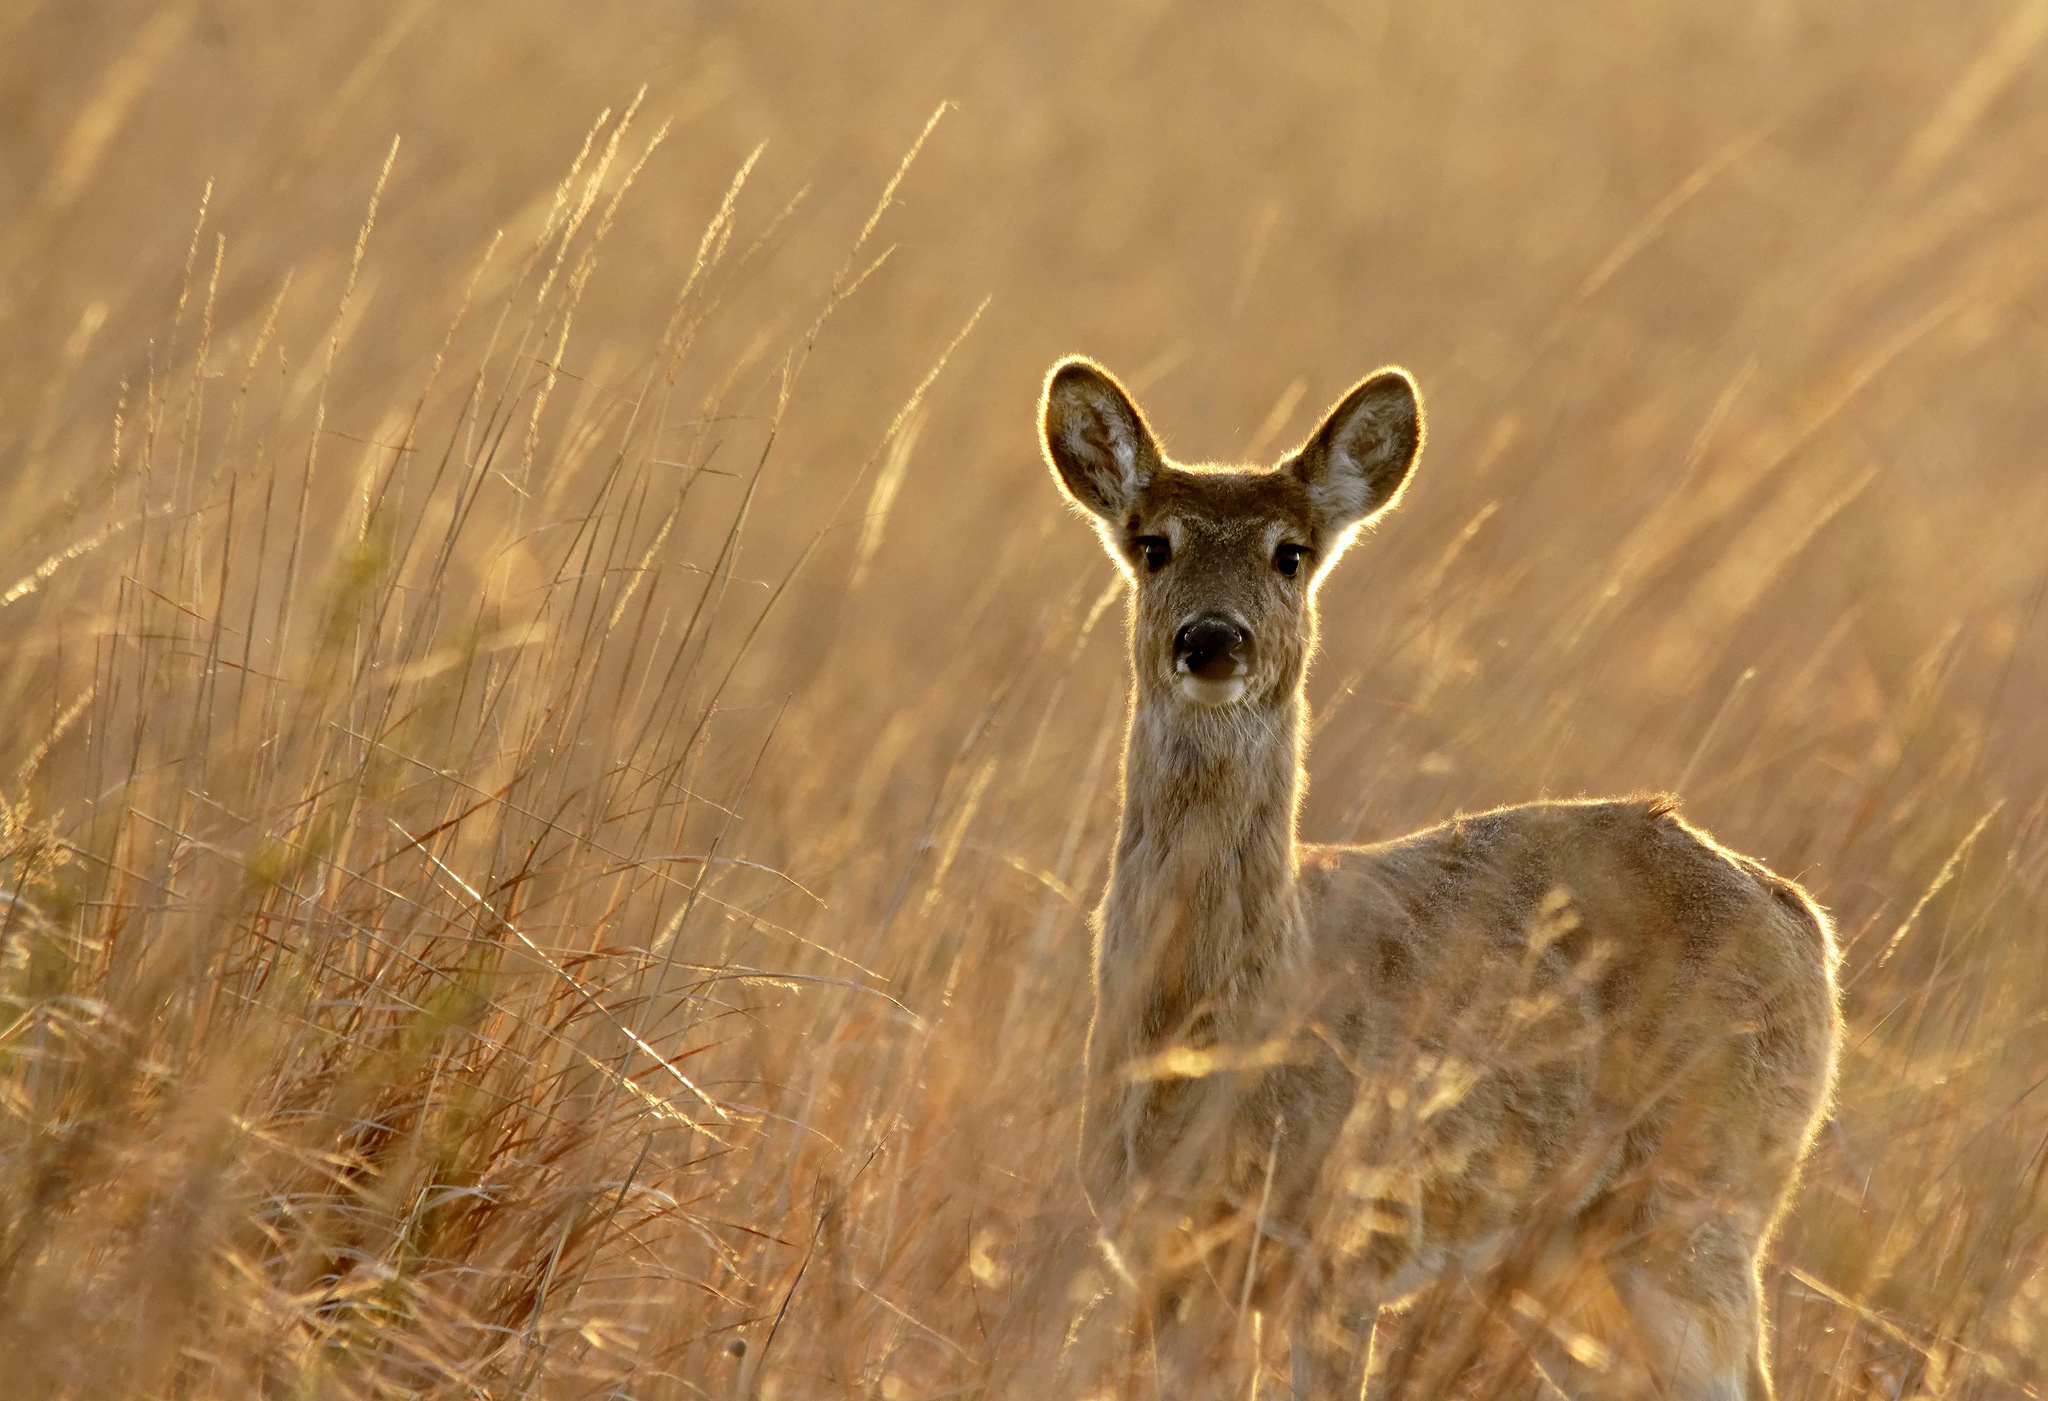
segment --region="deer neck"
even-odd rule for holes
[[[1098,949],[1098,1017],[1119,1028],[1122,1055],[1189,1041],[1197,1044],[1249,1032],[1264,991],[1300,952],[1302,934],[1295,847],[1303,708],[1298,694],[1278,706],[1197,709],[1168,696],[1141,696],[1134,707],[1123,773],[1123,812]]]

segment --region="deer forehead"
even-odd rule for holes
[[[1200,541],[1222,544],[1257,542],[1269,548],[1285,538],[1306,541],[1312,528],[1312,508],[1306,487],[1289,473],[1256,469],[1192,468],[1173,466],[1158,473],[1134,512],[1133,533],[1165,534],[1178,547]]]
[[[1289,522],[1265,517],[1216,517],[1178,513],[1149,517],[1135,533],[1163,536],[1177,552],[1233,554],[1248,553],[1263,557],[1272,554],[1282,541],[1303,537],[1305,532]]]

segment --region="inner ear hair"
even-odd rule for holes
[[[1057,364],[1048,376],[1041,406],[1043,443],[1048,461],[1066,493],[1096,516],[1113,524],[1123,521],[1158,469],[1162,459],[1154,438],[1132,398],[1106,369],[1084,357],[1072,357]]]
[[[1391,508],[1409,479],[1423,443],[1424,423],[1420,395],[1411,376],[1399,367],[1387,367],[1362,380],[1340,400],[1289,465],[1304,483],[1324,529],[1334,533]]]

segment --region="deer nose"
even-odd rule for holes
[[[1212,615],[1198,619],[1182,627],[1175,637],[1175,666],[1205,681],[1223,681],[1242,674],[1247,668],[1250,637],[1245,630],[1226,619]]]

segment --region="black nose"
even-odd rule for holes
[[[1223,618],[1211,616],[1199,619],[1183,627],[1175,638],[1176,663],[1200,679],[1214,681],[1225,680],[1243,673],[1250,639],[1244,630]]]

